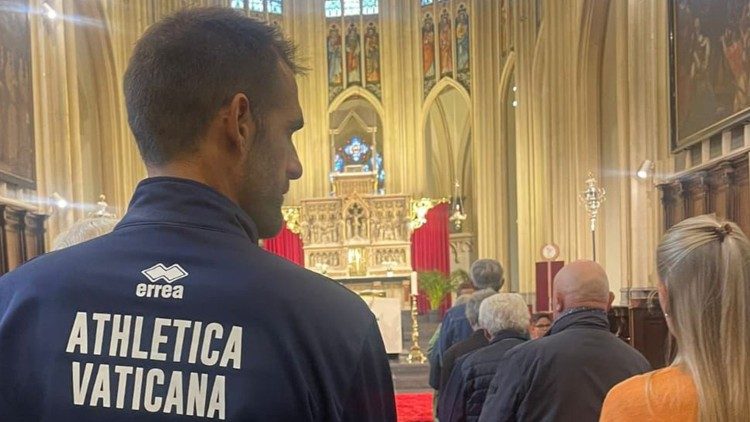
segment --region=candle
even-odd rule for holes
[[[418,294],[418,289],[417,272],[413,271],[411,274],[411,294],[415,296]]]

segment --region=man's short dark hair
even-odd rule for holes
[[[148,164],[159,165],[167,162],[181,154],[196,150],[198,141],[207,131],[209,124],[221,107],[227,104],[236,93],[244,93],[250,100],[252,114],[257,125],[262,126],[264,112],[276,105],[275,95],[280,79],[280,64],[286,64],[295,74],[303,71],[296,62],[294,45],[283,37],[278,28],[244,15],[232,8],[188,8],[173,14],[150,27],[136,45],[124,78],[124,90],[129,124],[135,137],[143,159]]]

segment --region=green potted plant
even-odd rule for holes
[[[450,293],[456,286],[454,278],[449,277],[438,271],[430,271],[428,272],[422,272],[418,274],[419,282],[419,288],[423,291],[427,298],[431,309],[428,315],[429,322],[439,322],[439,307],[446,295]]]

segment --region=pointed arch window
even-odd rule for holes
[[[328,29],[325,42],[327,50],[328,68],[329,102],[351,85],[363,87],[381,99],[380,35],[379,0],[326,0],[324,4]]]
[[[471,3],[467,0],[441,0],[436,2],[432,0],[421,0],[420,20],[421,34],[423,89],[423,95],[426,97],[439,80],[445,77],[453,78],[470,91],[472,75],[471,70]],[[503,0],[504,3],[512,0]],[[501,36],[501,41],[506,38]]]

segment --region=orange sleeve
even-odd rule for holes
[[[600,421],[614,421],[623,422],[632,421],[643,422],[644,417],[647,421],[650,416],[648,410],[644,405],[645,401],[644,392],[645,387],[641,379],[636,378],[627,380],[617,385],[610,390],[604,401],[600,417]]]

